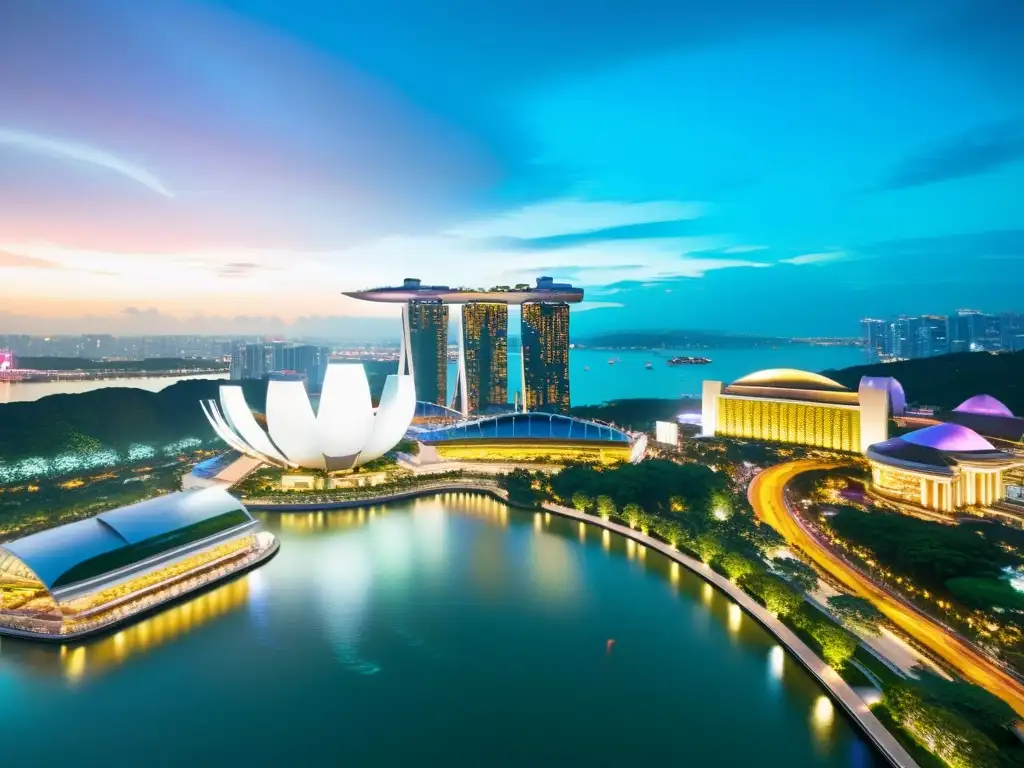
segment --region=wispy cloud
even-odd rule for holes
[[[0,146],[5,145],[24,151],[67,161],[89,164],[112,171],[137,182],[157,193],[171,199],[175,195],[154,175],[145,169],[106,151],[80,143],[38,135],[33,133],[0,127]]]
[[[589,201],[574,198],[564,198],[537,203],[451,228],[446,234],[466,238],[512,238],[535,239],[587,233],[627,226],[692,219],[705,215],[705,207],[702,203],[671,201],[634,202]]]
[[[18,268],[41,269],[53,269],[60,266],[54,262],[45,259],[21,255],[7,251],[0,250],[0,268]]]
[[[807,265],[827,263],[843,259],[848,255],[845,252],[837,250],[835,251],[829,251],[804,254],[780,260],[780,263],[794,265]]]
[[[1016,120],[995,123],[961,134],[920,154],[907,158],[895,166],[881,184],[882,190],[896,190],[927,185],[944,181],[979,175],[1024,158],[1024,121]]]

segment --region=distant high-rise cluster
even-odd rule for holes
[[[955,352],[980,351],[1024,351],[1024,314],[1016,313],[990,314],[970,309],[961,309],[952,315],[901,316],[889,320],[866,318],[861,320],[862,345],[874,357],[883,360],[923,358]]]
[[[483,290],[424,285],[417,279],[408,279],[400,286],[345,293],[349,297],[370,301],[402,304],[403,331],[400,373],[406,366],[413,372],[418,400],[445,406],[446,389],[448,304],[462,305],[459,334],[458,373],[450,406],[464,414],[506,409],[509,403],[508,360],[508,305],[521,305],[521,391],[516,398],[528,410],[568,414],[570,403],[568,356],[569,348],[569,304],[582,301],[583,291],[570,285],[555,282],[549,277],[540,277],[535,285],[500,286]]]
[[[304,376],[309,391],[318,391],[323,383],[327,366],[330,360],[330,348],[307,344],[297,344],[277,341],[268,343],[249,343],[237,345],[231,352],[230,378],[235,380],[262,379],[273,373],[292,373]]]

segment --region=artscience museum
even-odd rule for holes
[[[272,378],[267,385],[265,419],[257,419],[246,400],[241,386],[232,384],[221,386],[218,400],[204,401],[201,405],[206,416],[221,439],[238,452],[272,465],[292,469],[299,468],[332,472],[350,470],[383,456],[400,441],[412,422],[416,407],[413,379],[408,375],[391,375],[387,377],[378,406],[374,408],[363,364],[335,363],[328,366],[318,405],[314,408],[301,378],[282,376]]]

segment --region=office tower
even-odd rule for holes
[[[918,332],[921,326],[920,318],[901,316],[889,324],[888,344],[890,356],[900,359],[909,359],[914,357],[919,344],[920,335]]]
[[[427,301],[411,300],[404,307],[404,333],[403,344],[408,364],[414,380],[417,400],[445,406],[447,391],[447,341],[449,308],[439,300]]]
[[[1011,352],[1024,351],[1024,315],[1017,313],[1004,313],[1000,315],[1001,350]]]
[[[913,357],[931,357],[945,354],[950,351],[948,327],[948,317],[943,315],[926,315],[919,318],[918,337],[918,344]]]
[[[234,380],[253,379],[261,379],[271,370],[268,364],[268,349],[267,345],[256,343],[254,344],[242,344],[235,348],[232,354],[230,373],[230,378]]]
[[[330,358],[330,348],[307,344],[291,345],[283,352],[283,359],[286,370],[302,374],[305,378],[307,392],[317,392],[321,390]]]
[[[508,371],[507,352],[508,310],[506,304],[478,302],[468,302],[462,308],[462,354],[460,360],[460,384],[458,396],[466,398],[464,412],[469,413],[485,411],[490,408],[507,406],[508,400]]]
[[[865,318],[861,320],[862,342],[864,348],[868,354],[875,357],[887,354],[888,350],[886,328],[886,324],[884,320],[869,318]]]
[[[521,333],[524,398],[526,409],[530,411],[541,411],[567,414],[569,410],[570,402],[568,355],[569,351],[569,307],[567,303],[531,303],[522,304],[522,328]]]

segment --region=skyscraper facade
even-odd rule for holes
[[[507,406],[508,400],[508,362],[507,358],[508,320],[507,305],[498,303],[470,302],[462,307],[462,354],[460,375],[465,375],[466,411],[471,413],[485,411],[490,408]]]
[[[521,350],[523,370],[524,400],[526,410],[568,414],[570,405],[569,370],[569,305],[565,303],[532,302],[522,304]]]
[[[447,344],[449,308],[440,301],[413,301],[408,302],[406,307],[408,327],[407,353],[411,362],[417,400],[445,405],[447,392]]]
[[[887,346],[886,341],[886,324],[884,320],[872,318],[865,318],[861,320],[862,343],[865,350],[868,354],[876,357],[884,354]]]
[[[230,371],[230,378],[235,380],[254,379],[260,379],[270,372],[268,357],[268,345],[260,343],[240,344],[232,351]]]

